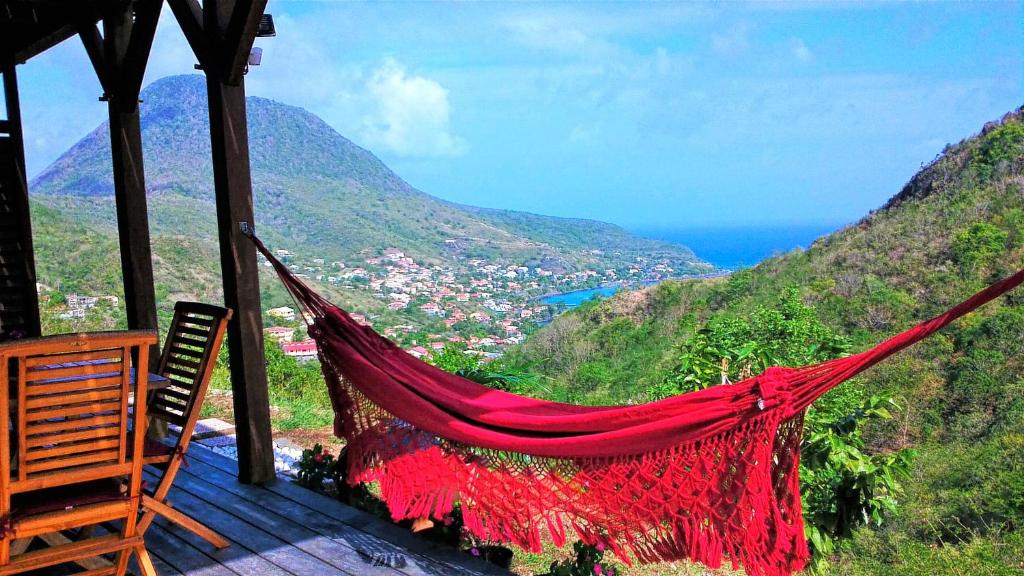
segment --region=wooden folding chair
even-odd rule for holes
[[[142,438],[129,435],[130,422],[135,429],[145,425],[145,402],[131,414],[128,399],[134,388],[136,398],[146,398],[148,349],[158,341],[154,331],[129,331],[56,336],[18,340],[0,344],[0,426],[11,433],[0,433],[0,576],[71,562],[81,562],[106,554],[117,554],[114,564],[104,563],[86,574],[124,576],[131,552],[136,552],[144,574],[156,576],[137,524],[142,480],[142,459],[131,457],[142,450]],[[120,520],[120,531],[73,541],[11,557],[11,542]],[[130,363],[137,357],[138,383],[131,384]]]
[[[157,372],[171,380],[171,386],[153,391],[150,395],[148,413],[152,420],[157,420],[180,427],[180,432],[173,445],[147,438],[145,442],[145,463],[161,469],[162,474],[152,494],[143,494],[143,515],[139,522],[139,531],[144,533],[158,514],[205,539],[219,549],[228,547],[229,541],[201,523],[173,508],[167,500],[167,495],[182,464],[200,413],[227,324],[233,315],[230,309],[200,303],[177,302]]]

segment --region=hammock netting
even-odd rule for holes
[[[336,415],[335,433],[347,442],[349,484],[376,482],[394,520],[429,517],[441,520],[459,503],[466,530],[481,540],[512,544],[539,553],[544,533],[560,547],[571,534],[590,545],[602,544],[628,564],[689,559],[715,568],[725,559],[753,576],[785,575],[802,569],[809,555],[805,539],[799,487],[799,462],[804,410],[825,392],[1024,282],[1024,270],[988,288],[950,310],[863,353],[801,368],[773,368],[739,383],[717,386],[646,404],[625,406],[577,406],[534,399],[499,391],[443,371],[417,359],[311,290],[272,255],[258,239],[252,238],[306,314],[310,336],[317,342],[320,360]]]

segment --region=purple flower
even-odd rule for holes
[[[605,551],[605,547],[604,543],[599,543],[596,545],[596,549],[601,552]]]
[[[478,557],[479,557],[481,553],[479,549],[476,547],[471,547],[470,552],[473,556]]]
[[[602,565],[598,564],[593,567],[593,571],[595,575],[599,576],[603,574],[603,572]]]

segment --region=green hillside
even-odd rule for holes
[[[773,358],[797,364],[864,349],[943,310],[991,282],[1024,267],[1024,117],[1020,109],[989,125],[978,135],[948,147],[882,208],[851,226],[822,239],[809,248],[770,259],[755,267],[718,280],[670,282],[587,305],[560,317],[517,349],[508,363],[546,375],[528,391],[538,395],[577,402],[606,403],[642,402],[719,382],[722,358],[729,358],[728,376],[734,382]],[[881,530],[858,529],[842,548],[830,570],[840,574],[1019,574],[1024,565],[1024,290],[1017,290],[936,336],[837,389],[823,400],[824,405],[854,407],[874,395],[892,396],[901,408],[863,428],[866,450],[883,456],[905,447],[916,447],[917,455],[895,512],[887,511]]]
[[[412,188],[373,155],[337,133],[321,119],[304,110],[261,98],[247,99],[253,181],[258,230],[267,241],[296,253],[315,254],[329,260],[341,260],[395,246],[416,259],[451,262],[461,257],[482,257],[515,264],[544,264],[555,269],[574,270],[589,267],[617,268],[631,263],[637,254],[669,259],[679,273],[707,271],[711,268],[682,246],[637,237],[616,226],[598,222],[480,209],[446,202]],[[142,95],[141,116],[152,229],[155,233],[206,241],[215,238],[212,174],[204,79],[200,75],[165,77],[146,88]],[[30,184],[35,199],[98,228],[112,229],[114,219],[107,126],[103,124],[60,157]]]

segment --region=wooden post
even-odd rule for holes
[[[124,65],[127,57],[135,20],[131,3],[104,16],[103,57],[101,83],[108,91],[105,95],[108,101],[109,124],[113,165],[113,178],[127,320],[129,329],[157,329],[157,313],[145,181],[141,128],[138,101],[138,90],[133,79],[126,78]],[[149,365],[157,366],[160,350],[151,346]],[[83,42],[89,42],[83,33]]]
[[[254,246],[240,231],[239,222],[253,223],[253,204],[246,116],[245,90],[241,72],[233,68],[239,61],[239,52],[247,54],[253,42],[259,20],[253,14],[262,14],[267,0],[206,0],[201,4],[196,0],[167,0],[207,79],[211,142],[218,228],[225,303],[235,313],[227,329],[236,430],[240,481],[246,483],[271,483],[276,479],[270,421],[269,399],[262,331],[262,311],[258,278],[258,264]]]
[[[224,84],[217,75],[207,74],[207,80],[215,188],[225,304],[236,312],[228,328],[228,344],[233,394],[239,462],[239,480],[246,483],[266,483],[276,479],[269,412],[269,399],[263,342],[263,330],[257,259],[254,245],[239,231],[239,222],[254,222],[247,131],[244,82],[235,87]]]
[[[228,326],[228,343],[236,427],[240,481],[244,483],[270,483],[276,479],[270,421],[268,385],[265,364],[262,317],[256,248],[240,231],[239,222],[254,223],[254,214],[248,140],[244,80],[235,85],[228,85],[221,58],[211,57],[206,70],[216,203],[225,302],[236,314]],[[231,18],[234,1],[208,0],[204,4],[204,31],[224,30]]]
[[[20,107],[14,55],[7,52],[0,54],[7,119],[4,126],[3,146],[7,150],[0,150],[0,211],[5,230],[0,230],[0,332],[22,332],[29,337],[41,335],[40,317],[36,284],[37,279],[35,266]]]

